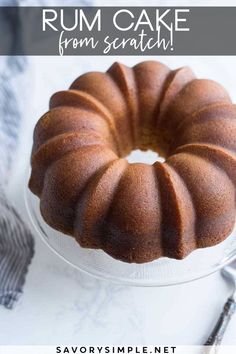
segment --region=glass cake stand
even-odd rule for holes
[[[51,228],[44,222],[39,209],[39,200],[25,187],[25,200],[28,213],[35,230],[52,250],[69,264],[80,270],[96,277],[124,284],[136,286],[165,286],[189,282],[206,276],[220,269],[236,257],[236,228],[233,232],[225,241],[216,246],[208,248],[196,250],[183,260],[177,260],[164,258],[144,264],[130,264],[116,260],[111,257],[101,250],[92,250],[83,248],[71,237],[63,234]]]

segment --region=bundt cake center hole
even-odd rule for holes
[[[144,151],[137,149],[132,151],[131,152],[129,155],[125,156],[129,163],[143,163],[150,164],[150,165],[156,162],[156,161],[163,162],[166,160],[155,152],[151,150]]]

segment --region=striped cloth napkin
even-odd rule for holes
[[[0,304],[7,308],[11,309],[21,294],[28,266],[32,258],[34,251],[34,242],[31,234],[17,212],[8,200],[6,194],[7,182],[9,178],[12,162],[17,145],[21,120],[20,99],[25,95],[19,96],[19,91],[26,90],[25,80],[27,79],[27,57],[6,56],[0,58]],[[0,18],[0,26],[1,32],[8,36],[6,39],[14,50],[14,45],[20,45],[19,33],[14,25],[16,22],[17,10],[13,18]]]

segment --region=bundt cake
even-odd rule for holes
[[[235,220],[236,148],[236,107],[223,87],[214,81],[203,79],[197,79],[191,69],[186,67],[171,71],[167,66],[155,61],[145,61],[131,68],[115,62],[106,73],[96,72],[89,72],[76,79],[68,90],[55,93],[50,99],[50,109],[38,122],[35,128],[31,163],[32,171],[29,183],[30,190],[40,198],[40,210],[45,221],[53,228],[74,237],[82,247],[101,249],[113,257],[122,261],[141,263],[150,261],[164,256],[177,259],[182,259],[195,249],[215,245],[224,240],[232,231]],[[152,165],[141,163],[129,163],[125,158],[134,149],[153,150],[166,159],[163,163],[157,161]]]

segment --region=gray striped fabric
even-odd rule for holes
[[[13,207],[8,203],[3,191],[0,188],[0,304],[5,306],[7,308],[12,308],[15,302],[19,297],[22,292],[22,288],[24,283],[28,265],[30,262],[34,252],[34,248],[32,236]]]
[[[26,89],[27,71],[27,59],[24,57],[18,57],[11,56],[7,57],[1,57],[0,62],[0,304],[10,309],[21,294],[28,266],[32,258],[34,251],[34,244],[33,239],[28,229],[21,219],[17,212],[7,199],[5,192],[13,158],[17,146],[21,117],[21,98],[23,98]],[[14,18],[5,18],[0,20],[1,33],[4,33],[4,26],[9,26],[13,31],[5,31],[11,36],[7,39],[14,50],[14,44],[20,45],[19,31],[18,34],[15,26],[17,19],[17,11]]]

